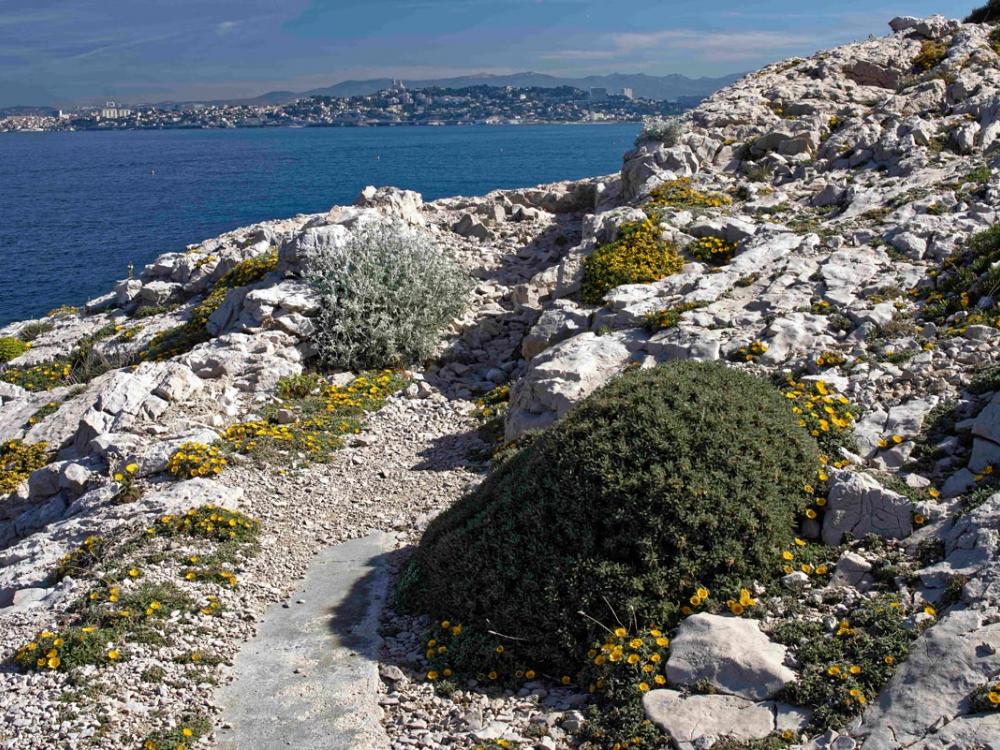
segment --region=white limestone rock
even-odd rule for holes
[[[721,737],[726,736],[738,740],[748,740],[764,738],[775,729],[775,718],[772,704],[759,704],[731,695],[684,695],[678,691],[662,689],[649,691],[643,697],[643,706],[647,717],[682,748],[709,747]]]
[[[913,529],[913,507],[911,502],[903,496],[882,487],[876,479],[866,473],[840,470],[831,472],[827,505],[823,520],[822,539],[826,545],[838,545],[847,532],[859,540],[869,533],[891,539],[903,539],[910,535]]]
[[[688,686],[705,680],[721,692],[750,700],[764,700],[774,695],[795,678],[795,673],[784,664],[786,648],[769,640],[755,620],[704,613],[699,613],[685,618],[681,623],[672,641],[666,676],[670,684]]]
[[[531,430],[544,429],[561,417],[570,407],[605,383],[624,366],[630,357],[624,334],[610,334],[602,337],[592,333],[583,333],[553,346],[540,354],[533,360],[523,378],[512,387],[510,403],[506,426],[506,440],[513,440]]]

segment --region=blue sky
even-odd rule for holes
[[[982,0],[840,0],[831,3],[812,0],[333,0],[0,0],[0,106],[54,100],[61,103],[94,102],[114,97],[130,102],[255,95],[274,89],[304,90],[351,78],[447,76],[481,72],[508,73],[528,70],[569,75],[617,72],[660,74],[715,75],[748,70],[777,59],[888,31],[886,22],[895,15],[927,15],[938,12],[961,17]]]

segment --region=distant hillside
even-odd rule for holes
[[[673,100],[683,96],[705,97],[740,78],[743,74],[733,74],[717,78],[691,78],[678,74],[659,76],[614,73],[609,75],[567,78],[532,72],[526,72],[508,75],[479,74],[442,79],[401,79],[409,89],[438,88],[463,88],[483,85],[550,88],[569,86],[585,89],[604,86],[612,93],[627,87],[632,88],[636,96],[658,100]],[[225,103],[238,104],[284,104],[306,96],[329,96],[344,97],[368,95],[390,87],[394,79],[380,78],[364,80],[348,80],[329,86],[298,93],[289,91],[273,91],[251,99],[230,100]]]

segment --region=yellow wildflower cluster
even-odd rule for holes
[[[88,535],[79,547],[63,556],[60,560],[52,575],[53,581],[59,581],[68,576],[79,577],[86,572],[102,559],[107,547],[105,539],[98,535]]]
[[[994,471],[993,464],[988,465],[973,477],[977,483],[981,483],[993,475]]]
[[[846,357],[838,352],[828,351],[824,351],[816,358],[816,364],[820,367],[829,367],[840,366],[846,362]]]
[[[899,445],[905,441],[905,437],[899,434],[895,434],[879,439],[877,444],[879,449],[888,449]]]
[[[695,608],[708,604],[710,593],[708,589],[704,587],[698,587],[690,597],[687,602],[681,606],[680,611],[682,615],[687,616],[691,615]]]
[[[767,344],[761,341],[755,340],[748,345],[740,348],[733,354],[733,358],[738,361],[754,362],[767,352],[769,348]]]
[[[748,589],[741,588],[738,598],[732,598],[727,600],[726,604],[732,614],[737,616],[741,616],[749,609],[753,607],[757,604],[757,600],[753,597]]]
[[[260,522],[239,512],[227,510],[211,504],[188,510],[184,515],[163,515],[147,531],[148,536],[176,536],[180,535],[225,541],[233,540],[252,541],[259,534]]]
[[[655,282],[683,269],[684,261],[675,245],[663,239],[658,216],[652,216],[642,221],[622,225],[616,241],[602,246],[584,260],[584,276],[581,291],[582,300],[588,304],[600,304],[608,291],[622,285]]]
[[[50,453],[47,442],[32,443],[26,443],[20,440],[8,440],[0,444],[0,497],[15,492],[33,471],[46,465],[50,459]]]
[[[375,373],[359,375],[347,386],[330,386],[326,393],[326,410],[331,412],[345,410],[371,411],[380,408],[388,397],[397,391],[405,381],[396,373],[390,370],[385,370]]]
[[[712,265],[721,266],[731,261],[736,252],[738,246],[734,243],[729,243],[720,238],[714,237],[702,237],[689,244],[686,251],[698,261]]]
[[[183,570],[182,575],[183,579],[190,582],[209,582],[218,583],[235,589],[237,585],[237,576],[231,571],[225,568],[217,567],[200,568],[196,567],[191,567]]]
[[[240,423],[230,426],[223,434],[224,441],[236,452],[247,454],[260,454],[271,448],[279,452],[302,452],[313,458],[319,458],[343,446],[340,435],[360,431],[360,427],[356,421],[350,419],[330,420],[320,416],[291,424],[276,424],[262,420]]]
[[[648,331],[653,332],[670,329],[678,325],[683,314],[706,306],[706,302],[685,302],[657,311],[646,314],[645,325]]]
[[[39,423],[47,417],[57,412],[61,405],[60,402],[50,401],[34,412],[31,417],[27,420],[26,427],[30,427]]]
[[[670,642],[668,637],[657,627],[632,634],[624,627],[620,626],[607,634],[603,641],[595,642],[587,654],[587,667],[584,672],[590,693],[602,692],[614,696],[622,696],[622,691],[641,694],[666,684],[666,665]]]
[[[815,562],[815,557],[806,549],[807,541],[797,537],[793,540],[795,549],[787,549],[782,551],[781,556],[782,563],[781,568],[783,573],[788,574],[795,572],[801,572],[807,575],[826,576],[831,573],[831,566],[826,562]],[[818,503],[825,506],[826,498],[817,498]]]
[[[476,642],[477,650],[475,667],[477,679],[488,684],[509,683],[521,683],[535,679],[537,674],[534,669],[523,664],[518,657],[515,647],[507,640],[472,632],[460,623],[445,619],[435,624],[426,635],[424,642],[424,654],[429,666],[425,676],[429,682],[452,678],[462,665],[453,663],[454,654],[468,651],[463,642],[468,638]],[[562,677],[563,684],[569,684],[572,680],[567,676]],[[483,647],[484,638],[490,638],[488,647]]]
[[[133,502],[137,500],[141,497],[142,492],[136,482],[136,477],[139,467],[137,463],[132,462],[125,464],[119,462],[111,466],[111,475],[113,479],[119,487],[114,499],[115,503],[122,503]]]
[[[476,400],[473,415],[475,418],[483,422],[502,416],[506,413],[509,403],[510,393],[510,389],[509,385],[502,385],[493,389],[480,398]]]
[[[168,471],[179,478],[186,479],[219,475],[227,464],[218,447],[196,442],[184,442],[170,457],[168,463]]]
[[[237,424],[230,427],[223,433],[223,439],[234,450],[241,453],[263,455],[271,451],[282,453],[295,452],[304,454],[311,460],[322,461],[343,445],[341,436],[359,433],[363,427],[358,417],[365,412],[380,408],[388,397],[405,384],[405,379],[391,370],[385,371],[360,375],[347,385],[329,385],[318,376],[314,376],[316,388],[306,387],[295,397],[291,397],[281,402],[283,408],[304,415],[290,424],[278,424],[276,417]],[[291,386],[284,388],[279,382],[279,393],[294,390]]]
[[[702,192],[694,188],[690,177],[685,177],[663,182],[650,192],[650,204],[656,207],[701,208],[718,208],[732,204],[732,200],[728,195],[717,193]]]
[[[5,363],[19,356],[31,348],[31,344],[14,337],[0,337],[0,363]]]
[[[123,658],[122,651],[107,641],[107,633],[94,626],[57,631],[43,630],[30,641],[22,646],[15,652],[14,661],[24,671],[65,671],[81,663],[115,663]]]
[[[503,738],[488,740],[483,744],[474,746],[474,750],[518,750],[522,747],[521,743],[511,741]]]
[[[56,360],[39,365],[23,368],[11,367],[0,372],[0,381],[11,383],[32,392],[50,390],[58,386],[67,384],[70,379],[72,371],[72,364],[64,360]]]
[[[981,711],[1000,711],[1000,682],[983,687],[974,694],[973,699],[973,704],[974,710]]]
[[[790,377],[782,389],[785,396],[792,404],[792,412],[800,417],[799,424],[808,430],[813,437],[819,437],[825,433],[838,433],[853,430],[855,417],[848,399],[823,380],[798,381]]]

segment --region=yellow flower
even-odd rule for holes
[[[650,688],[647,682],[640,682],[638,686],[640,692],[648,692]]]
[[[530,669],[525,672],[525,675],[526,679],[531,680],[535,678],[535,671]]]
[[[806,546],[806,541],[800,538],[796,537],[795,536],[794,542],[796,546],[800,546],[801,547]]]
[[[917,513],[919,514],[915,514],[913,520],[916,525],[922,525],[926,522],[926,518],[921,514]]]
[[[787,561],[790,561],[794,559],[794,553],[788,550],[782,552],[782,558]]]
[[[994,705],[1000,705],[1000,693],[992,691],[987,693],[987,698],[990,703]]]
[[[936,610],[932,605],[928,605],[924,607],[924,613],[931,616],[936,616]]]
[[[904,439],[902,435],[897,434],[893,434],[891,438],[892,442],[897,445],[903,442]]]
[[[656,640],[656,645],[660,647],[667,647],[669,644],[669,639],[663,636],[659,636]]]
[[[811,508],[807,508],[805,512],[806,517],[812,520],[816,518],[817,514],[815,510]]]
[[[182,735],[185,737],[191,737],[193,736],[193,732],[190,728],[184,727],[182,730]]]
[[[434,681],[438,679],[439,675],[436,670],[429,670],[426,675],[426,679],[429,681]]]
[[[495,649],[496,654],[500,654],[504,653],[504,649],[505,650],[503,645],[498,645]]]
[[[835,676],[839,675],[841,671],[839,666],[835,665],[831,665],[827,670],[827,674],[831,676]]]
[[[615,629],[614,634],[618,637],[622,638],[626,636],[627,632],[625,628],[620,627]]]
[[[120,652],[116,649],[112,649],[107,652],[107,658],[112,661],[117,661],[120,657]]]
[[[637,664],[640,660],[639,654],[631,653],[627,658],[628,664],[633,665]]]
[[[124,477],[122,473],[118,472],[117,471],[114,475],[114,480],[119,482],[123,481]]]
[[[894,664],[894,657],[890,655],[887,655],[884,659],[885,664],[890,665],[890,666]]]
[[[709,591],[704,588],[698,588],[696,591],[697,596],[703,600],[709,597]]]
[[[125,468],[126,472],[130,474],[136,473],[139,467],[136,463],[129,463]]]
[[[635,649],[639,649],[643,645],[643,641],[638,638],[633,638],[629,644],[630,648]]]
[[[562,685],[567,686],[571,684],[571,679],[568,675],[564,675],[560,680]]]

